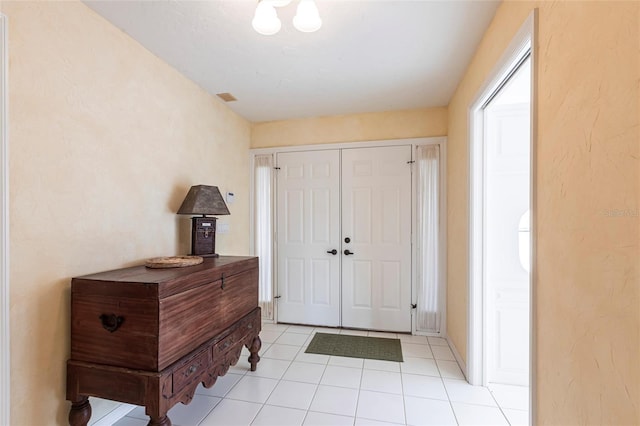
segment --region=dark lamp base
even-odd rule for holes
[[[192,217],[192,231],[191,254],[195,256],[210,257],[218,257],[215,251],[216,222],[217,218],[213,217]]]
[[[219,254],[215,253],[213,254],[191,254],[191,256],[197,256],[205,258],[215,258],[219,257]]]

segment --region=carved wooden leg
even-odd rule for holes
[[[259,336],[256,336],[253,340],[251,344],[248,348],[250,352],[250,355],[248,359],[251,365],[251,371],[256,371],[257,364],[260,360],[258,353],[261,347],[261,340]]]
[[[86,426],[91,418],[91,408],[90,403],[88,397],[84,396],[77,401],[73,401],[68,417],[70,426]]]
[[[171,421],[167,415],[162,415],[164,416],[156,417],[150,417],[150,422],[149,420],[148,426],[170,426],[172,425]]]

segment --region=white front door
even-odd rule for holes
[[[411,332],[411,146],[342,149],[342,326],[347,327],[404,332]]]
[[[340,326],[340,222],[339,191],[340,175],[338,150],[277,153],[277,209],[277,245],[278,321],[283,322],[330,326]],[[337,254],[327,253],[335,249]]]
[[[486,321],[485,342],[486,384],[494,383],[527,386],[529,381],[529,256],[530,140],[530,109],[529,96],[530,78],[529,61],[526,61],[484,109],[485,143],[485,221],[484,227],[485,243],[485,317]]]

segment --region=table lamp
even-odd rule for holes
[[[215,252],[215,245],[216,217],[207,217],[207,215],[229,215],[230,213],[218,187],[205,185],[197,185],[191,187],[177,213],[177,214],[194,215],[203,215],[192,217],[191,255],[206,257],[219,257]]]

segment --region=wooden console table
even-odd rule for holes
[[[89,395],[143,406],[150,417],[149,425],[172,425],[166,412],[178,402],[189,404],[199,383],[209,388],[238,361],[243,345],[249,349],[251,370],[255,371],[259,359],[261,318],[258,302],[258,258],[252,257],[222,256],[218,258],[206,258],[202,264],[183,268],[165,269],[149,269],[143,266],[128,268],[73,278],[71,290],[71,356],[67,364],[67,399],[72,402],[68,420],[71,426],[87,425],[91,415]]]

